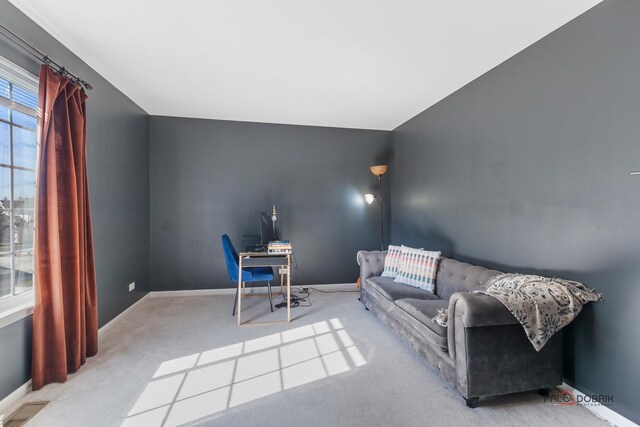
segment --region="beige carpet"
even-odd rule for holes
[[[483,400],[477,409],[469,410],[458,393],[445,385],[418,356],[359,303],[353,293],[324,294],[313,292],[311,308],[293,308],[294,320],[291,324],[238,328],[230,314],[232,296],[148,298],[104,334],[100,343],[100,352],[64,384],[53,384],[28,396],[22,401],[49,400],[49,404],[28,423],[28,427],[51,426],[135,426],[155,427],[177,425],[248,426],[425,426],[517,426],[608,425],[582,407],[559,407],[545,401],[535,392]],[[247,319],[256,318],[269,307],[263,298],[249,298],[247,304]],[[272,316],[283,315],[283,309]]]

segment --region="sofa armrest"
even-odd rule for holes
[[[384,262],[386,257],[387,251],[358,251],[357,256],[357,261],[360,267],[360,275],[361,283],[370,277],[376,276],[380,276],[384,268]]]
[[[508,393],[551,387],[562,383],[562,333],[557,333],[540,352],[536,352],[526,335],[525,331],[518,321],[500,301],[486,295],[461,292],[453,294],[449,302],[448,323],[447,329],[449,354],[455,362],[458,389],[466,398]]]
[[[452,295],[449,301],[448,312],[449,325],[447,329],[448,337],[448,346],[450,355],[454,360],[456,357],[456,327],[464,328],[509,325],[518,325],[518,321],[501,302],[494,298],[487,295],[479,294],[475,294],[468,292],[457,292]],[[462,323],[456,326],[455,322]]]

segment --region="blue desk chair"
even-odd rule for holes
[[[232,316],[235,316],[238,298],[238,288],[237,288],[239,268],[238,261],[238,255],[228,235],[224,234],[221,239],[229,278],[236,286],[236,291]],[[273,311],[271,284],[271,280],[273,280],[273,271],[271,267],[248,267],[242,269],[242,287],[244,288],[245,283],[252,282],[267,282],[268,288],[269,300],[272,313]]]

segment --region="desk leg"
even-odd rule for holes
[[[284,270],[282,267],[278,267],[280,278],[280,295],[284,295],[283,289],[284,283]]]
[[[244,292],[242,278],[242,257],[239,257],[238,284],[238,300],[237,304],[238,306],[238,310],[237,314],[238,316],[237,321],[239,327],[241,324],[241,309],[242,293]]]
[[[290,255],[287,255],[287,322],[290,323],[291,319],[291,269],[291,262]]]

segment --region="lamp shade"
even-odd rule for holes
[[[386,173],[388,169],[388,165],[374,165],[376,166],[371,166],[370,169],[371,173],[377,176],[380,176]]]
[[[372,202],[376,199],[376,195],[369,193],[364,195],[365,201],[369,204],[374,203]]]

